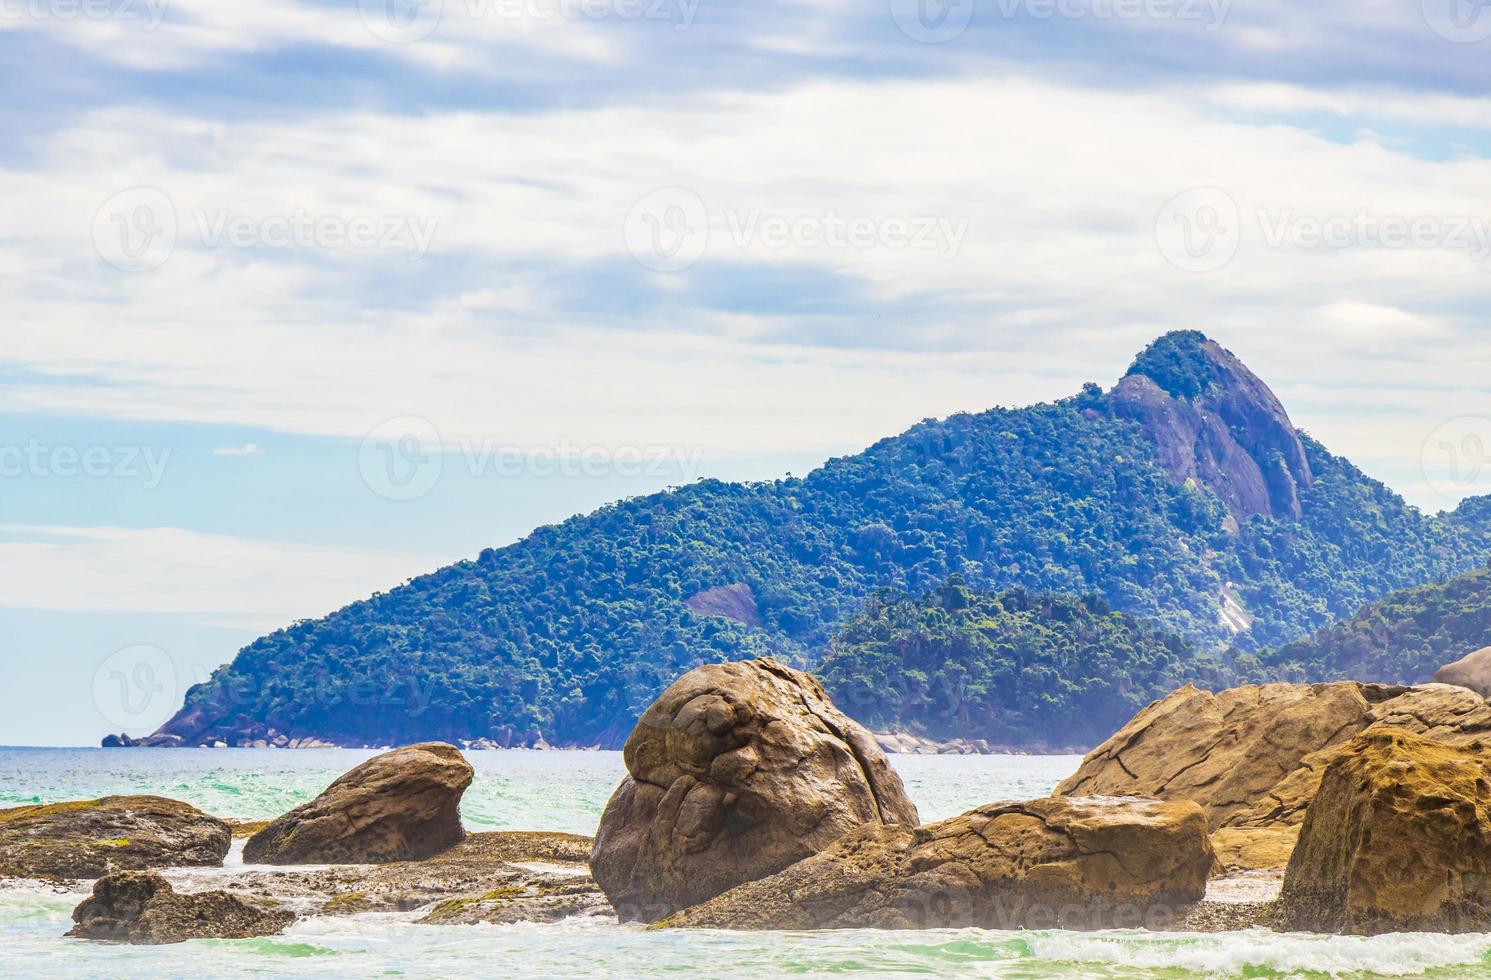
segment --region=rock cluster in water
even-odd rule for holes
[[[74,927],[67,933],[70,937],[131,944],[172,944],[200,938],[248,938],[280,933],[296,916],[284,908],[262,905],[222,891],[178,894],[162,876],[150,872],[128,871],[112,873],[98,880],[91,895],[73,911]]]
[[[300,917],[404,910],[426,923],[507,923],[605,915],[675,927],[770,929],[974,927],[1227,929],[1254,926],[1343,933],[1491,931],[1491,706],[1474,690],[1446,685],[1274,684],[1208,692],[1185,686],[1145,709],[1089,755],[1049,799],[991,802],[957,817],[923,825],[874,736],[837,711],[812,677],[767,659],[697,668],[681,677],[645,712],[625,746],[626,776],[606,808],[596,837],[522,832],[466,834],[458,804],[474,773],[454,746],[428,742],[384,753],[346,773],[316,799],[265,825],[237,827],[249,866],[209,892],[173,887],[174,868],[221,865],[234,830],[187,805],[155,797],[124,797],[0,810],[0,876],[99,880],[75,913],[75,937],[138,944],[270,934]],[[1283,878],[1278,900],[1206,902],[1208,882],[1233,871]]]

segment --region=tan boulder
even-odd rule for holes
[[[1228,827],[1217,830],[1211,836],[1211,843],[1216,856],[1216,869],[1224,873],[1258,870],[1284,872],[1297,840],[1299,829],[1296,825],[1264,828],[1248,828]]]
[[[1137,799],[1046,798],[1020,803],[991,803],[954,818],[917,828],[877,825],[855,830],[822,852],[770,877],[742,885],[665,920],[664,926],[745,929],[903,928],[1084,929],[1159,926],[1175,921],[1187,906],[1203,898],[1213,854],[1207,838],[1205,818],[1197,804]]]
[[[1457,686],[1469,689],[1484,697],[1491,694],[1491,647],[1486,647],[1473,652],[1454,662],[1440,668],[1433,676],[1433,682]]]
[[[274,820],[246,841],[243,860],[250,864],[283,864],[378,863],[424,859],[456,845],[465,838],[458,809],[463,794],[475,772],[454,746],[432,741],[379,754],[341,776],[317,798]]]
[[[1485,751],[1451,746],[1402,730],[1375,728],[1353,739],[1326,767],[1317,793],[1308,809],[1286,875],[1280,902],[1288,928],[1318,932],[1370,934],[1386,932],[1481,932],[1491,928],[1491,771]]]
[[[1414,687],[1338,682],[1326,684],[1274,684],[1240,687],[1212,693],[1187,685],[1148,707],[1085,758],[1076,773],[1058,785],[1056,795],[1133,795],[1195,800],[1203,808],[1214,831],[1226,827],[1264,829],[1299,825],[1326,769],[1342,746],[1368,728],[1394,728],[1422,734],[1446,744],[1463,745],[1491,739],[1491,705],[1470,690],[1437,684]]]
[[[610,800],[601,819],[591,860],[593,876],[624,920],[651,921],[714,896],[738,884],[765,877],[818,852],[850,830],[887,824],[916,826],[918,815],[873,735],[837,710],[814,678],[768,659],[697,667],[673,683],[643,715],[624,746],[628,774]]]
[[[231,833],[228,824],[185,803],[155,796],[120,796],[91,800],[27,806],[0,810],[0,876],[25,877],[96,878],[113,871],[186,866],[219,866],[231,847]]]

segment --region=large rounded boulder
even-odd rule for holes
[[[283,864],[383,863],[427,858],[460,843],[465,837],[458,810],[461,798],[474,777],[474,770],[454,746],[434,741],[401,748],[376,756],[344,774],[315,799],[274,820],[246,842],[243,859],[250,864]]]
[[[1432,678],[1433,682],[1452,685],[1466,688],[1484,697],[1491,695],[1491,647],[1486,647],[1468,654],[1460,659],[1439,669]]]
[[[1107,929],[1169,926],[1204,895],[1213,857],[1203,813],[1195,803],[1132,799],[1047,798],[1025,802],[987,804],[963,815],[918,828],[869,826],[845,836],[824,851],[763,880],[747,883],[665,920],[665,926],[790,930],[865,928]]]
[[[1327,766],[1306,815],[1284,879],[1281,901],[1287,926],[1300,931],[1364,934],[1391,932],[1483,932],[1491,929],[1491,772],[1484,746],[1462,749],[1401,730],[1382,728],[1366,732],[1349,742]]]
[[[226,823],[182,802],[154,796],[118,796],[92,800],[25,806],[0,811],[0,876],[87,879],[100,877],[110,872],[168,867],[221,865],[231,845],[231,830]]]
[[[868,826],[918,824],[917,812],[873,736],[834,707],[816,679],[768,659],[699,667],[680,678],[644,713],[624,746],[627,775],[609,802],[601,820],[591,860],[592,874],[623,920],[652,921],[715,896],[739,884],[763,878],[819,852],[847,832]]]

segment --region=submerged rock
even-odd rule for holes
[[[916,826],[918,815],[873,735],[837,710],[814,678],[768,659],[697,667],[672,684],[642,716],[624,747],[628,774],[608,803],[599,827],[591,864],[595,878],[623,919],[651,921],[714,896],[738,884],[770,875],[818,852],[850,830],[885,825]]]
[[[66,934],[71,937],[131,944],[171,944],[199,938],[246,938],[279,933],[296,919],[292,912],[262,905],[219,891],[179,895],[163,877],[149,872],[118,872],[99,879],[91,895],[73,911],[74,927]]]
[[[118,796],[94,800],[19,807],[0,811],[0,876],[19,877],[97,878],[114,871],[185,866],[220,866],[231,845],[229,825],[184,803],[155,796]]]
[[[611,913],[609,905],[590,877],[586,863],[592,839],[572,834],[538,832],[489,832],[472,834],[456,846],[427,859],[371,865],[343,865],[315,868],[283,867],[271,871],[249,868],[220,882],[229,892],[255,900],[269,900],[293,908],[306,916],[334,916],[373,912],[408,912],[430,910],[418,921],[431,923],[549,921],[574,915]]]
[[[1174,921],[1204,896],[1213,857],[1202,812],[1195,803],[1132,799],[1046,798],[1026,802],[989,804],[954,818],[920,827],[871,825],[852,832],[818,854],[765,879],[747,883],[663,921],[665,926],[744,929],[903,928],[1082,929],[1158,926]]]
[[[1280,903],[1289,928],[1318,932],[1372,934],[1386,932],[1481,932],[1491,929],[1491,771],[1484,748],[1458,749],[1403,730],[1377,729],[1358,736],[1330,761],[1306,816],[1285,879]]]
[[[1491,646],[1473,652],[1458,660],[1439,669],[1432,678],[1434,682],[1464,687],[1484,697],[1491,695]]]
[[[454,746],[432,741],[379,754],[344,774],[316,799],[277,818],[247,841],[243,859],[252,864],[377,863],[425,858],[460,843],[466,836],[460,822],[459,803],[475,772]]]

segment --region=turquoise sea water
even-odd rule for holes
[[[655,932],[587,919],[546,925],[432,927],[412,924],[417,913],[302,920],[281,937],[235,941],[200,941],[165,947],[112,947],[61,938],[80,895],[31,886],[0,890],[0,975],[64,977],[458,977],[475,976],[636,977],[894,976],[1143,978],[1380,976],[1491,977],[1491,936],[1395,935],[1367,939],[1244,932],[1210,936],[1135,932],[854,931],[810,933]],[[356,751],[0,749],[0,806],[128,793],[154,793],[182,799],[224,817],[268,818],[312,797],[336,776],[373,753]],[[591,832],[623,768],[617,752],[469,752],[478,774],[462,809],[471,829],[525,829]],[[1041,796],[1078,763],[1072,756],[895,756],[893,761],[926,820],[952,816],[985,801]]]

